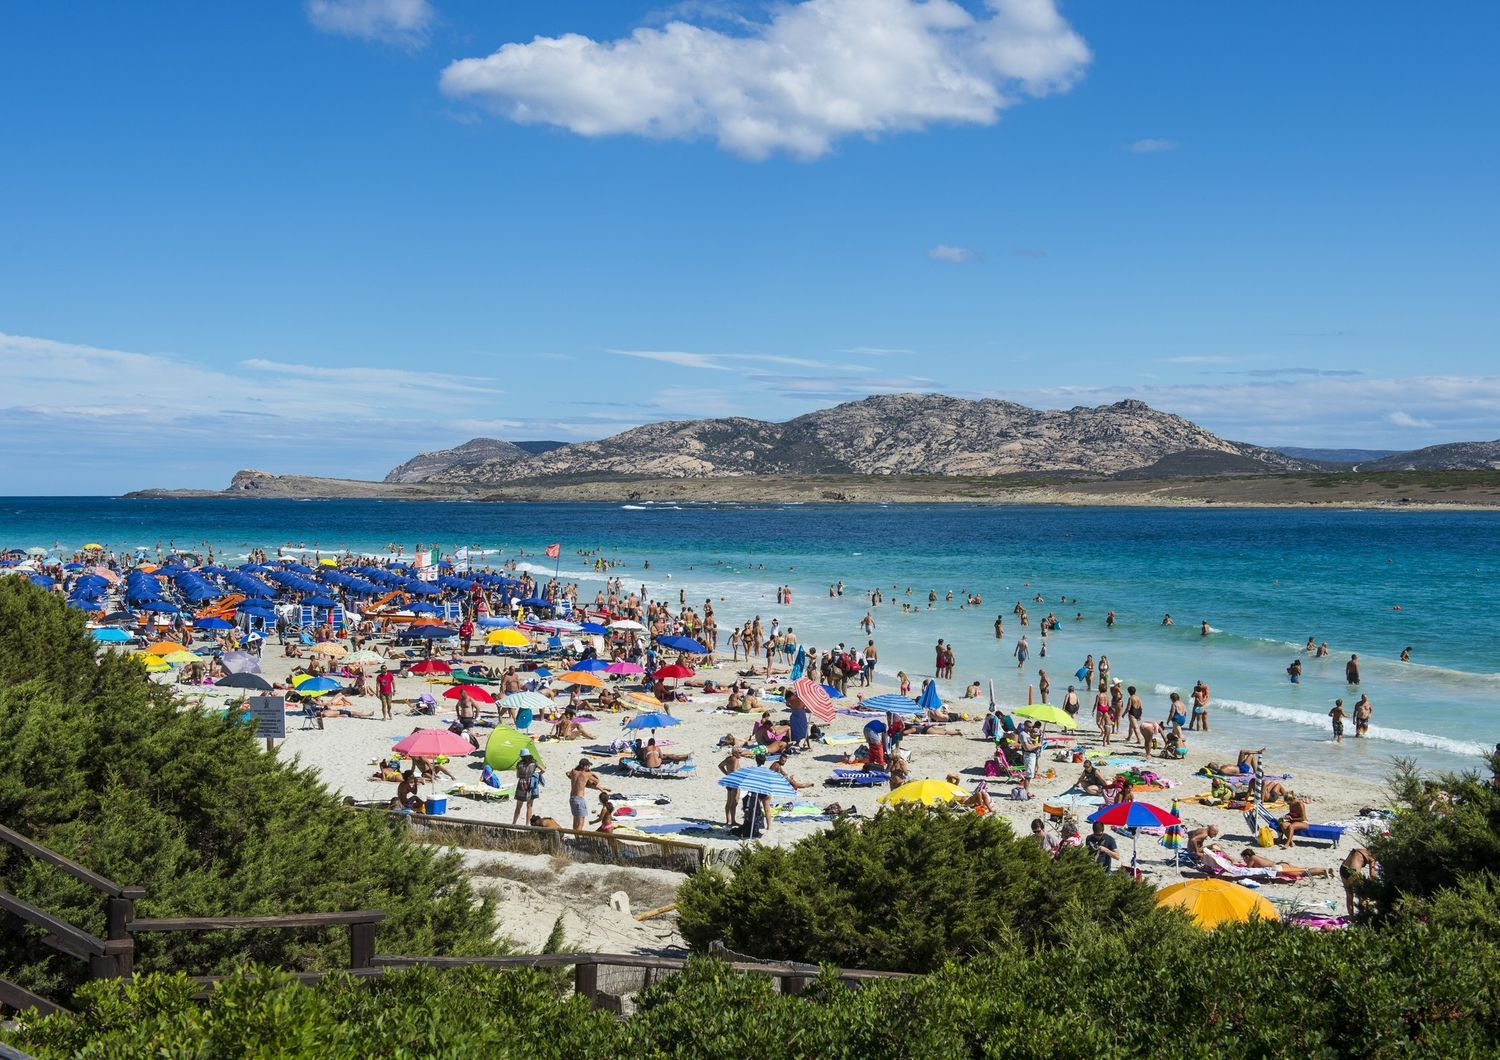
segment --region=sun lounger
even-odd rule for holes
[[[495,801],[507,800],[513,795],[514,787],[493,788],[485,784],[460,784],[451,786],[445,791],[448,796],[456,796],[480,800]]]
[[[1249,879],[1285,882],[1296,882],[1297,877],[1280,875],[1275,868],[1262,868],[1238,866],[1211,851],[1205,851],[1195,865],[1211,877],[1237,881]]]
[[[628,776],[664,779],[690,776],[696,769],[695,763],[689,762],[668,762],[659,767],[647,767],[634,758],[624,758],[619,763],[619,769]]]
[[[1339,848],[1345,829],[1341,826],[1329,824],[1310,824],[1296,833],[1297,840],[1305,838],[1330,842],[1334,849]],[[1259,827],[1258,819],[1274,829],[1280,837],[1282,833],[1282,819],[1274,816],[1263,806],[1257,805],[1254,816],[1247,811],[1246,820],[1253,832]]]
[[[890,779],[889,772],[855,769],[834,769],[832,777],[824,781],[824,786],[843,786],[858,787],[873,786],[888,783]]]

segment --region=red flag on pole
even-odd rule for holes
[[[545,553],[548,558],[560,558],[560,543],[555,543],[546,547]]]

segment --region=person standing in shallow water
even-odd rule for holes
[[[1355,724],[1355,738],[1364,738],[1367,734],[1370,720],[1373,710],[1368,695],[1363,694],[1352,710]]]
[[[1334,707],[1329,712],[1334,740],[1335,743],[1341,743],[1344,731],[1344,723],[1347,715],[1343,708],[1343,699],[1336,699]]]
[[[1346,664],[1346,683],[1352,685],[1360,685],[1360,669],[1357,654],[1351,654],[1349,661]]]

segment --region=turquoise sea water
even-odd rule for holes
[[[1150,719],[1163,717],[1167,692],[1203,679],[1212,686],[1214,736],[1272,748],[1268,762],[1381,775],[1394,754],[1409,756],[1430,767],[1469,767],[1500,738],[1500,618],[1493,603],[1500,580],[1500,514],[1268,509],[1190,510],[955,506],[499,504],[360,501],[140,501],[99,498],[0,498],[0,545],[74,548],[90,540],[118,549],[214,546],[217,560],[235,562],[252,546],[383,552],[387,543],[476,546],[532,556],[554,540],[563,543],[562,574],[580,582],[589,598],[600,583],[575,552],[598,547],[627,565],[616,572],[632,587],[644,581],[656,597],[685,591],[695,607],[711,596],[723,630],[755,613],[793,626],[803,644],[862,643],[867,590],[880,586],[888,602],[874,612],[882,671],[929,675],[937,638],[955,642],[958,664],[947,699],[975,678],[994,684],[1002,703],[1024,703],[1039,662],[1049,671],[1057,701],[1086,654],[1110,656],[1115,675],[1140,688]],[[1374,703],[1372,739],[1332,745],[1327,712],[1336,696],[1350,709],[1362,690]],[[1032,662],[1019,673],[1011,653],[1021,627],[1010,611],[1018,599],[1032,611]],[[1291,685],[1284,669],[1310,635],[1333,649],[1327,659],[1305,658],[1302,684]],[[1038,619],[1051,608],[1063,621],[1040,661]],[[1352,651],[1364,666],[1361,690],[1346,687],[1342,666]],[[778,584],[794,587],[789,608],[774,603]],[[997,645],[992,622],[1004,613],[1006,638]],[[983,607],[961,608],[965,593],[982,594]],[[841,579],[845,595],[830,599],[829,585]],[[940,603],[927,611],[928,590],[937,590]],[[903,615],[899,606],[909,598],[919,611]],[[1103,624],[1108,609],[1116,610],[1116,628]],[[1204,618],[1218,633],[1200,637]],[[1413,662],[1397,662],[1408,644]],[[1178,624],[1162,628],[1164,611]]]

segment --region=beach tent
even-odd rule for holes
[[[513,728],[495,728],[491,733],[485,745],[485,762],[495,771],[505,771],[514,770],[519,759],[521,749],[528,749],[539,764],[543,764],[539,746],[534,738]]]

